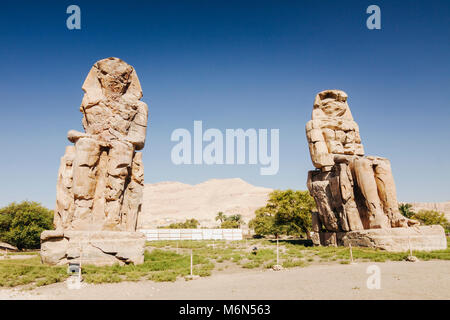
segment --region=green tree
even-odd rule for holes
[[[188,219],[184,222],[173,223],[168,226],[161,228],[176,229],[197,229],[200,224],[199,221],[193,218],[192,219]]]
[[[222,223],[225,221],[226,217],[223,212],[219,211],[221,212],[218,212],[215,218],[216,221],[220,221]]]
[[[40,203],[27,201],[19,203],[14,202],[7,206],[0,209],[0,240],[15,246],[20,249],[36,249],[40,247],[40,235],[43,230],[53,229],[53,211],[43,207]]]
[[[412,217],[415,213],[412,209],[412,205],[408,203],[403,203],[399,205],[399,210],[402,215],[408,218],[412,218]]]
[[[266,206],[260,208],[255,211],[255,217],[249,223],[249,228],[253,229],[256,234],[261,236],[264,235],[273,235],[278,236],[282,231],[279,226],[275,225],[275,212],[273,209]]]
[[[269,196],[267,205],[255,211],[256,217],[250,221],[249,226],[254,229],[256,234],[261,235],[265,235],[272,234],[276,236],[283,234],[290,235],[301,235],[310,231],[311,225],[311,214],[316,208],[314,199],[310,195],[308,191],[294,191],[290,189],[285,191],[277,190],[273,191]]]
[[[450,233],[450,222],[446,219],[444,214],[437,211],[429,210],[420,210],[420,211],[412,216],[412,219],[415,219],[421,222],[421,224],[428,225],[440,225],[444,228],[446,233]]]
[[[234,220],[229,219],[231,220],[226,220],[221,223],[221,228],[224,229],[236,229],[240,228],[241,224],[241,222]]]

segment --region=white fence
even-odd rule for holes
[[[242,229],[142,229],[137,231],[144,233],[148,241],[165,240],[242,240],[243,238]]]

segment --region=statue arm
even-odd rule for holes
[[[320,122],[317,120],[310,120],[306,125],[306,134],[309,146],[310,153],[311,159],[315,167],[319,169],[326,169],[334,165],[333,155],[329,151],[324,136],[322,129],[320,127]]]
[[[131,123],[127,137],[127,140],[135,146],[136,150],[140,150],[144,148],[146,136],[147,123],[148,119],[148,105],[141,101],[138,101],[137,106],[137,113]]]

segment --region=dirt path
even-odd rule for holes
[[[450,299],[450,261],[428,261],[412,263],[408,262],[360,263],[353,265],[326,265],[292,269],[276,272],[270,270],[228,274],[219,274],[191,281],[180,280],[173,283],[157,283],[149,281],[133,282],[125,282],[116,284],[84,285],[80,290],[68,290],[65,283],[61,283],[39,288],[31,291],[22,292],[15,290],[0,290],[0,299],[320,299]],[[370,274],[366,273],[367,267],[374,264],[380,267],[381,275],[381,289],[368,289],[366,283]]]

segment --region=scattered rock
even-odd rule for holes
[[[274,265],[273,267],[272,265],[272,270],[276,271],[280,271],[284,269],[281,265]]]
[[[411,256],[409,256],[404,260],[411,262],[418,262],[419,260],[417,257],[413,256],[409,255]]]

